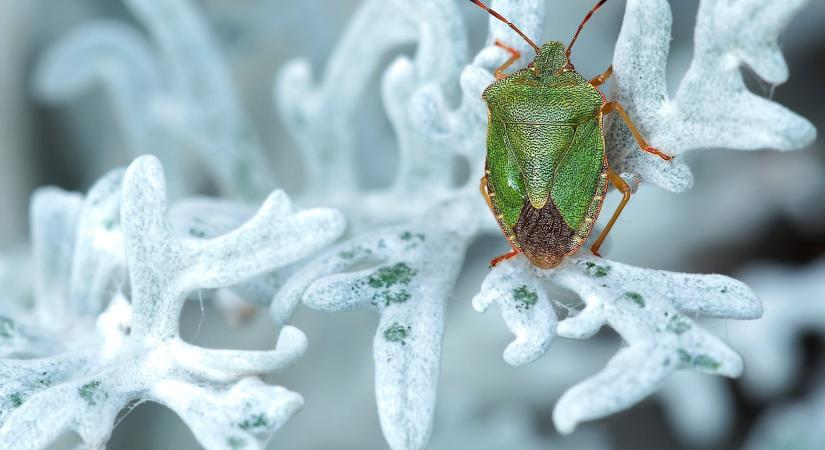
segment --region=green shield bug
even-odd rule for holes
[[[581,247],[591,232],[601,209],[609,181],[623,194],[622,201],[590,250],[598,256],[599,248],[629,199],[631,191],[626,182],[610,168],[606,155],[602,121],[605,115],[615,111],[626,124],[642,150],[669,161],[672,157],[648,145],[619,103],[608,101],[598,88],[612,75],[612,65],[604,73],[589,81],[581,76],[570,62],[571,49],[587,21],[608,0],[600,0],[585,16],[567,48],[560,41],[550,41],[539,47],[513,24],[479,0],[469,0],[496,18],[507,24],[536,51],[536,56],[529,65],[508,75],[503,72],[521,57],[517,51],[501,43],[495,42],[512,56],[495,71],[496,81],[484,90],[482,97],[487,104],[489,118],[485,172],[480,188],[502,231],[512,246],[512,251],[490,261],[492,266],[521,252],[539,268],[554,268]]]

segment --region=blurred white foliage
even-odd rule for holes
[[[89,345],[89,329],[94,327],[94,319],[103,309],[124,278],[123,252],[119,229],[120,189],[123,170],[113,170],[93,185],[86,197],[51,187],[40,188],[32,196],[30,217],[31,227],[33,279],[28,282],[16,280],[17,292],[12,291],[4,303],[2,323],[5,331],[0,333],[0,354],[4,357],[39,357]],[[9,264],[18,264],[10,259]]]
[[[32,173],[30,163],[27,159],[29,152],[27,137],[28,119],[25,106],[25,95],[19,88],[25,75],[23,70],[18,69],[25,64],[26,56],[24,46],[20,45],[23,35],[30,29],[33,16],[31,4],[27,2],[16,2],[8,0],[0,0],[0,69],[0,136],[0,157],[3,161],[0,165],[0,202],[3,206],[6,219],[0,222],[0,245],[8,246],[24,236],[25,229],[22,220],[11,219],[24,217],[27,209],[25,199]]]
[[[763,319],[749,326],[742,324],[731,324],[728,333],[732,346],[742,353],[749,363],[743,378],[743,384],[749,395],[764,399],[780,394],[791,386],[802,365],[802,355],[798,342],[806,332],[825,332],[825,290],[822,285],[825,278],[825,260],[820,260],[804,268],[763,265],[747,269],[740,275],[758,294],[764,305],[765,310]]]
[[[769,0],[740,0],[729,2],[701,0],[695,32],[694,57],[674,96],[669,95],[666,82],[666,66],[670,45],[671,10],[667,0],[628,0],[624,19],[613,58],[614,78],[611,99],[622,103],[650,144],[672,155],[680,155],[688,151],[708,148],[792,150],[809,145],[816,137],[816,130],[810,122],[771,100],[752,94],[745,86],[741,66],[746,65],[760,78],[774,85],[787,81],[788,69],[777,42],[778,37],[793,16],[801,10],[808,0],[792,0],[780,2]],[[620,171],[634,178],[676,192],[685,191],[692,186],[693,178],[689,168],[679,157],[667,163],[640,151],[628,129],[614,117],[606,137],[611,164]]]
[[[725,335],[732,347],[742,354],[747,363],[747,368],[742,375],[742,385],[750,397],[764,401],[780,396],[791,388],[803,364],[799,341],[807,332],[821,333],[825,328],[825,291],[822,284],[825,279],[825,260],[820,260],[802,268],[762,264],[753,266],[741,272],[740,277],[757,293],[764,308],[763,318],[754,322],[732,322],[725,325]],[[731,431],[729,427],[734,418],[728,393],[723,383],[712,378],[700,379],[683,377],[679,379],[680,386],[663,390],[660,397],[671,420],[678,425],[676,429],[684,440],[701,445],[722,437]],[[799,425],[789,425],[785,431],[779,420],[796,421],[792,418],[804,413],[795,411],[811,411],[821,415],[824,396],[820,393],[805,406],[782,408],[769,412],[750,440],[749,448],[785,448],[778,444],[785,439],[800,445],[791,448],[809,448],[801,444],[821,441],[799,439]],[[803,420],[814,420],[810,417]]]
[[[679,371],[672,374],[667,381],[657,392],[657,398],[661,404],[675,437],[693,448],[707,448],[729,437],[734,430],[736,407],[734,396],[723,379],[692,371]],[[750,360],[743,356],[746,363],[743,374],[748,374]],[[754,325],[754,321],[743,322],[743,326]]]
[[[198,174],[193,170],[187,171],[184,163],[190,155],[199,154],[200,161],[211,173],[213,180],[224,194],[259,201],[276,185],[257,137],[241,109],[230,77],[204,19],[188,0],[124,0],[125,4],[145,28],[152,40],[147,40],[141,30],[120,22],[100,20],[83,26],[52,46],[41,59],[34,75],[34,90],[42,100],[56,103],[69,101],[98,82],[105,86],[129,151],[133,157],[150,152],[160,158],[171,175],[170,182],[176,190],[190,190],[194,187],[186,181]]]
[[[803,400],[788,404],[772,407],[760,417],[744,445],[742,450],[777,450],[781,449],[806,450],[820,450],[825,442],[825,429],[821,425],[825,420],[825,387],[820,386],[815,392]]]
[[[208,449],[259,448],[303,404],[300,396],[281,387],[265,384],[258,376],[286,368],[303,355],[307,339],[296,327],[284,326],[274,351],[247,351],[206,349],[186,343],[179,337],[179,313],[188,294],[196,289],[229,286],[295,261],[336,239],[343,232],[344,220],[338,211],[318,209],[294,213],[284,192],[273,192],[255,215],[240,227],[210,240],[178,235],[167,215],[166,186],[160,162],[152,156],[138,158],[125,173],[114,171],[94,187],[82,208],[80,196],[52,189],[41,191],[35,198],[34,256],[41,268],[40,279],[46,281],[37,291],[37,306],[52,324],[68,323],[85,327],[86,333],[67,337],[63,332],[53,338],[69,341],[73,347],[64,351],[50,347],[54,355],[45,358],[0,360],[0,449],[43,449],[67,430],[75,430],[89,448],[104,448],[119,412],[133,402],[156,401],[175,411],[192,430],[199,442]],[[112,278],[99,276],[121,261],[116,252],[126,252],[130,300],[105,288]],[[83,283],[94,285],[75,300],[89,299],[90,304],[73,305],[72,291]],[[116,226],[118,212],[122,240],[105,234]],[[81,278],[70,278],[79,268],[70,261],[82,260]],[[111,296],[105,311],[95,316]],[[122,176],[122,192],[116,188]],[[73,250],[75,233],[79,244]],[[9,321],[1,324],[6,331]]]
[[[531,411],[523,405],[504,406],[494,411],[481,414],[476,413],[480,408],[472,401],[462,400],[459,396],[451,395],[446,399],[451,404],[445,405],[440,415],[444,418],[438,422],[442,425],[436,432],[431,443],[428,447],[433,450],[448,450],[469,448],[476,450],[498,450],[508,448],[523,450],[607,450],[611,448],[604,434],[595,430],[582,431],[572,436],[550,436],[540,432],[540,428],[531,415]]]

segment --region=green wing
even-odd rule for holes
[[[597,189],[600,185],[603,168],[605,146],[597,118],[595,118],[575,128],[576,132],[570,150],[559,163],[555,175],[552,179],[551,198],[561,213],[565,221],[572,229],[577,230],[587,215]]]
[[[554,173],[562,159],[569,149],[575,132],[574,126],[568,125],[542,124],[524,123],[504,123],[507,146],[521,174],[526,190],[527,197],[534,208],[541,209],[547,202],[551,192]]]
[[[505,128],[503,122],[496,120],[491,120],[488,128],[486,168],[488,172],[487,179],[494,195],[491,200],[495,207],[501,215],[501,219],[511,230],[517,221],[524,201],[525,190],[520,171],[507,145],[505,137]]]

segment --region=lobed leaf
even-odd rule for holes
[[[666,66],[670,43],[671,11],[667,0],[630,0],[627,5],[613,60],[614,78],[610,99],[620,102],[651,145],[673,155],[681,155],[694,149],[725,148],[745,150],[766,149],[791,150],[809,145],[816,137],[816,130],[810,122],[773,101],[758,96],[747,90],[741,71],[742,65],[747,65],[766,81],[777,85],[787,79],[788,70],[777,44],[778,37],[793,15],[799,12],[808,1],[773,2],[768,0],[751,0],[731,2],[701,1],[695,33],[694,57],[674,96],[669,95],[665,80]],[[692,186],[693,178],[689,168],[680,157],[667,162],[640,151],[628,128],[619,119],[613,118],[607,133],[608,151],[612,166],[622,172],[640,177],[644,181],[675,192],[685,191]]]
[[[419,222],[387,228],[348,241],[311,262],[292,277],[273,300],[271,312],[276,322],[286,322],[300,301],[313,308],[332,312],[366,308],[378,311],[380,318],[373,343],[373,354],[375,362],[375,389],[381,426],[391,447],[399,449],[422,448],[427,444],[431,431],[436,398],[446,303],[461,266],[468,241],[464,236],[446,227],[444,223],[463,223],[469,209],[460,205],[441,212],[434,212]]]
[[[535,293],[536,301],[548,298],[543,282],[574,291],[586,305],[577,314],[567,317],[557,325],[558,336],[576,339],[586,339],[597,333],[602,326],[607,325],[614,329],[626,343],[602,371],[571,388],[559,400],[554,410],[554,422],[561,433],[571,433],[579,422],[602,417],[630,407],[655,391],[676,370],[685,369],[731,377],[738,376],[742,370],[742,359],[717,338],[700,328],[688,315],[745,319],[759,318],[762,308],[751,291],[738,281],[717,275],[692,275],[637,268],[594,257],[572,257],[555,270],[539,270],[522,257],[498,265],[488,276],[473,303],[483,304],[496,300],[501,304],[512,303],[519,290]],[[521,331],[521,339],[530,339],[517,345],[531,349],[530,361],[546,350],[548,337],[545,322],[539,322],[529,331]],[[505,309],[505,314],[512,314],[511,309]],[[710,305],[726,304],[724,308]]]
[[[306,338],[298,329],[286,326],[281,331],[277,347],[271,351],[208,350],[185,343],[178,334],[180,310],[189,291],[203,287],[213,288],[238,282],[275,269],[312,252],[336,239],[343,232],[344,220],[338,211],[321,209],[293,212],[284,193],[274,192],[255,215],[235,229],[211,239],[194,239],[177,235],[168,216],[162,167],[157,159],[148,155],[135,161],[123,175],[122,190],[114,189],[113,182],[121,177],[118,171],[103,179],[89,195],[80,223],[97,232],[79,234],[81,243],[89,244],[88,236],[102,234],[98,226],[119,203],[111,195],[121,190],[120,221],[129,274],[131,302],[118,295],[97,319],[97,326],[72,347],[48,358],[0,360],[0,449],[43,449],[67,430],[75,430],[89,448],[103,448],[111,433],[118,413],[130,403],[154,399],[179,413],[205,449],[261,448],[272,432],[278,428],[303,404],[300,396],[280,387],[266,385],[256,377],[286,368],[301,357],[306,347]]]

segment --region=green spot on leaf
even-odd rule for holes
[[[376,306],[380,305],[387,306],[394,304],[403,303],[410,299],[411,295],[405,287],[410,283],[416,271],[410,268],[407,264],[402,262],[389,267],[382,267],[368,277],[367,284],[371,287],[379,290],[372,298],[371,303]]]
[[[0,338],[12,338],[16,334],[15,329],[15,322],[9,319],[4,317],[0,317]]]
[[[9,401],[12,407],[15,408],[19,407],[23,404],[24,400],[23,396],[18,392],[14,392],[16,393],[12,393],[9,397]]]
[[[680,362],[693,368],[715,371],[720,367],[720,363],[708,355],[702,354],[693,355],[682,349],[678,349],[678,355]]]
[[[646,304],[642,295],[636,292],[625,292],[624,297],[632,301],[638,306],[643,309],[646,305]]]
[[[416,272],[405,263],[401,262],[389,267],[382,267],[374,274],[370,275],[367,282],[372,288],[388,288],[398,284],[409,284]]]
[[[403,231],[399,236],[401,240],[407,242],[406,246],[408,249],[413,248],[417,246],[419,242],[424,242],[426,238],[424,234],[420,233],[413,233],[409,231]]]
[[[716,370],[720,367],[720,363],[714,359],[707,355],[701,354],[694,356],[693,361],[693,366],[699,368],[710,370]]]
[[[529,310],[532,306],[536,304],[538,300],[538,296],[537,293],[530,289],[525,285],[523,285],[513,291],[513,295],[516,305],[517,310],[521,311],[525,311]]]
[[[92,381],[81,386],[78,390],[78,394],[82,399],[86,401],[89,406],[93,406],[97,404],[97,402],[106,399],[109,395],[99,389],[100,385],[100,381]]]
[[[41,376],[38,380],[39,383],[44,386],[49,386],[53,383],[47,372],[41,372]]]
[[[242,422],[238,424],[238,427],[246,431],[267,427],[269,425],[267,417],[263,414],[255,414],[250,417],[246,419]]]
[[[671,318],[666,327],[667,330],[676,334],[680,335],[686,332],[692,328],[691,324],[689,320],[684,316],[680,314],[676,314]]]
[[[611,268],[610,266],[604,266],[596,264],[590,261],[583,262],[589,275],[594,277],[599,278],[607,276]]]
[[[411,294],[405,290],[398,291],[400,292],[385,291],[378,296],[378,301],[380,301],[384,306],[388,306],[392,304],[398,304],[403,303],[407,301],[411,298]]]
[[[421,240],[419,241],[424,241],[426,238],[424,234],[420,233],[413,233],[409,231],[405,231],[401,233],[400,238],[405,241],[410,241],[414,239]]]
[[[386,329],[383,334],[385,339],[389,342],[399,342],[403,345],[405,344],[404,340],[409,334],[411,327],[402,325],[397,322],[395,322]]]
[[[245,448],[247,443],[246,440],[240,437],[231,436],[227,440],[227,444],[231,449],[236,450]]]
[[[345,260],[351,260],[357,257],[362,256],[367,256],[372,254],[372,249],[366,248],[359,246],[357,246],[348,250],[344,250],[338,253],[339,257]]]

